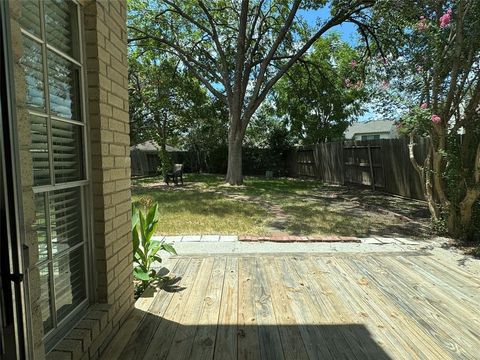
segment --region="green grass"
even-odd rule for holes
[[[133,201],[138,201],[140,205],[147,206],[154,202],[158,202],[160,216],[158,232],[164,235],[218,234],[242,234],[261,235],[265,234],[265,223],[270,219],[267,210],[258,204],[236,201],[225,196],[211,191],[222,182],[214,176],[210,177],[201,176],[195,178],[195,186],[191,186],[192,177],[187,175],[185,181],[190,182],[190,186],[182,187],[140,188],[134,189],[132,196]],[[148,185],[153,179],[134,181],[134,185]]]
[[[223,176],[188,174],[184,176],[185,186],[165,186],[160,178],[152,178],[133,180],[133,199],[145,207],[154,202],[159,202],[160,217],[158,232],[164,235],[215,234],[254,235],[264,235],[277,230],[271,228],[275,218],[270,205],[279,205],[288,216],[283,232],[300,235],[322,235],[367,236],[376,235],[421,236],[423,229],[419,224],[406,223],[388,213],[392,211],[411,217],[424,210],[424,204],[388,196],[380,193],[373,193],[368,190],[349,189],[342,187],[324,185],[319,181],[281,178],[275,179],[267,179],[259,177],[245,177],[244,186],[226,186]],[[421,224],[424,219],[417,219]]]

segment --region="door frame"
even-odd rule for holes
[[[1,261],[6,263],[10,273],[2,274],[4,287],[11,289],[11,304],[7,310],[12,316],[12,322],[14,337],[8,339],[13,346],[9,347],[14,354],[6,354],[6,358],[21,359],[33,357],[29,343],[31,338],[28,333],[29,325],[28,302],[24,256],[28,254],[28,248],[22,245],[22,203],[19,179],[18,143],[15,134],[14,120],[16,116],[13,94],[15,94],[12,64],[12,54],[10,40],[9,1],[0,1],[0,24],[1,28],[0,47],[2,53],[0,57],[0,114],[2,122],[0,128],[0,172],[2,176],[0,180],[1,191],[4,196],[5,213],[2,220],[6,224],[5,229],[1,229],[2,234],[7,235],[2,240],[7,242],[6,248],[9,252],[1,254]]]

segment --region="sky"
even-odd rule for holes
[[[330,31],[334,31],[340,34],[342,39],[348,43],[352,46],[357,45],[359,41],[359,37],[354,24],[350,23],[345,23],[335,27]],[[307,21],[310,26],[315,26],[317,19],[327,20],[330,16],[330,10],[328,6],[322,8],[318,10],[301,10],[297,13],[301,16]]]

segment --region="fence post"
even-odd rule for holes
[[[372,161],[371,147],[369,143],[368,145],[368,151],[369,163],[371,180],[372,190],[376,190],[375,186],[375,182],[374,171]]]

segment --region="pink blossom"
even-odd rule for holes
[[[348,89],[351,85],[351,80],[347,78],[346,80],[345,78],[345,85]]]
[[[420,107],[422,109],[427,109],[428,108],[428,104],[426,103],[422,103]]]
[[[350,64],[352,68],[355,68],[358,64],[356,60],[352,60]]]
[[[364,85],[363,81],[358,81],[354,86],[355,89],[358,90],[362,89]]]
[[[423,71],[423,66],[419,65],[416,65],[416,71],[419,72]]]
[[[424,16],[421,16],[419,21],[417,22],[416,26],[417,30],[422,31],[426,30],[427,26],[426,20]]]
[[[387,80],[384,80],[381,85],[381,89],[383,90],[387,90],[389,88],[390,84]]]
[[[451,21],[452,13],[452,9],[448,9],[446,13],[443,14],[440,18],[440,25],[439,23],[440,28],[444,28],[449,25],[449,24]]]
[[[441,121],[441,117],[435,114],[433,114],[431,118],[431,121],[435,124],[439,124]]]

